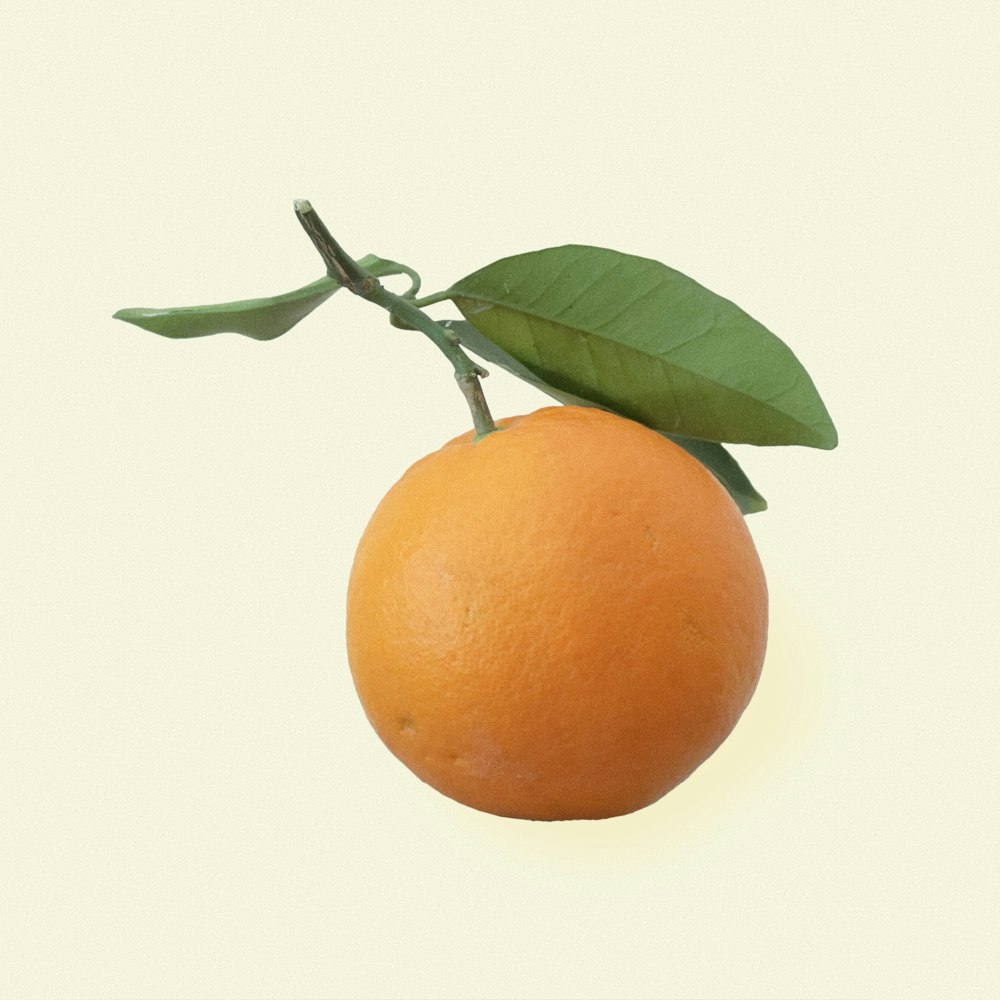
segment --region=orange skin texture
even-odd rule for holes
[[[759,558],[738,507],[709,471],[679,447],[645,426],[594,408],[552,407],[498,422],[501,429],[475,442],[469,432],[412,465],[377,507],[360,541],[348,585],[347,650],[355,686],[368,719],[389,750],[421,779],[461,803],[496,815],[539,820],[603,818],[629,813],[653,803],[691,774],[728,736],[751,698],[763,664],[767,629],[767,589]]]

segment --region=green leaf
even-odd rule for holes
[[[282,335],[342,287],[333,278],[325,277],[292,292],[272,297],[238,301],[213,305],[159,309],[147,308],[120,309],[113,317],[169,338],[191,338],[226,332],[238,333],[261,341],[270,340]]]
[[[719,443],[678,436],[669,434],[664,435],[685,450],[709,469],[726,489],[737,504],[743,514],[762,512],[767,509],[767,501],[754,487],[733,456]]]
[[[202,306],[165,308],[131,308],[119,310],[113,317],[166,337],[181,339],[198,337],[227,332],[237,333],[261,341],[272,340],[285,333],[335,293],[342,286],[333,277],[325,276],[311,284],[287,293],[271,297]],[[357,263],[378,278],[406,273],[411,280],[409,295],[415,294],[420,282],[419,276],[407,266],[373,255],[367,255]]]
[[[767,510],[766,500],[758,493],[736,461],[721,444],[687,438],[671,434],[663,435],[690,453],[711,471],[731,495],[744,515]],[[593,402],[551,386],[526,366],[522,364],[483,335],[469,322],[449,320],[440,324],[455,334],[463,345],[485,361],[496,365],[527,382],[565,405],[596,406]]]
[[[469,322],[550,386],[601,405],[667,433],[709,441],[833,448],[837,442],[836,430],[814,384],[786,344],[735,305],[658,261],[596,247],[569,245],[504,258],[460,280],[434,299],[451,298]]]

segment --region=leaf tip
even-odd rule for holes
[[[839,445],[839,436],[836,428],[832,421],[828,421],[826,425],[820,430],[820,440],[816,446],[824,450],[833,450]]]
[[[140,320],[142,316],[147,310],[136,308],[122,308],[113,313],[111,318],[135,325],[141,325]]]

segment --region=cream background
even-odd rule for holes
[[[14,998],[912,998],[993,996],[998,982],[996,721],[998,250],[997,186],[998,14],[994,3],[553,3],[7,4],[0,50],[3,116],[0,437],[0,996]],[[409,463],[467,426],[465,407],[435,349],[343,292],[283,339],[266,345],[231,336],[175,344],[110,320],[118,306],[186,304],[285,291],[322,273],[290,210],[293,197],[309,197],[352,253],[374,251],[417,266],[429,291],[505,254],[576,240],[661,258],[737,302],[787,340],[814,376],[842,434],[837,452],[736,450],[772,509],[749,520],[773,589],[772,644],[759,693],[730,742],[685,785],[643,813],[604,823],[529,824],[472,813],[419,784],[375,740],[353,695],[342,643],[344,589],[355,542],[374,503]],[[542,406],[546,399],[498,372],[485,385],[498,415]]]

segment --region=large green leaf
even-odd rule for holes
[[[798,444],[830,449],[837,444],[837,433],[809,375],[783,342],[734,304],[657,261],[596,247],[569,245],[504,258],[460,280],[438,298],[451,298],[469,322],[550,386],[614,410],[664,432],[710,441],[775,445]]]
[[[744,515],[767,510],[767,502],[756,490],[731,454],[720,444],[660,432],[698,459],[711,471],[730,494]],[[594,406],[594,402],[553,387],[483,335],[472,324],[463,321],[449,320],[440,324],[455,334],[463,345],[485,361],[492,363],[538,388],[564,405]]]
[[[325,277],[294,291],[273,297],[238,301],[213,305],[159,309],[151,308],[132,308],[119,310],[113,317],[169,338],[191,338],[226,332],[238,333],[261,341],[271,340],[286,332],[342,287],[332,277]]]

